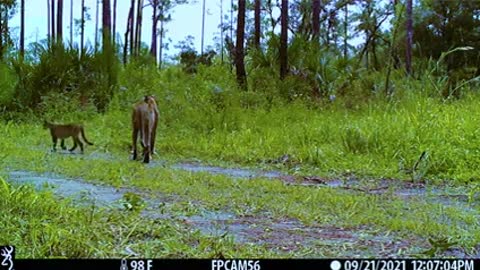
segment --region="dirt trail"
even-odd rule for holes
[[[469,188],[466,186],[457,186],[453,187],[441,186],[431,186],[421,183],[416,184],[409,182],[398,180],[388,179],[360,180],[353,178],[345,180],[332,180],[314,176],[310,177],[296,177],[277,171],[267,171],[238,168],[226,168],[211,166],[206,166],[199,163],[176,163],[171,168],[195,172],[205,172],[224,175],[239,179],[245,179],[264,178],[280,180],[289,185],[298,185],[316,187],[328,187],[375,195],[388,194],[408,200],[418,198],[429,202],[458,208],[462,211],[477,212],[474,207],[480,207],[478,200],[468,201],[468,196]]]
[[[416,238],[404,239],[390,232],[376,231],[366,227],[348,228],[335,227],[307,226],[296,220],[286,219],[276,219],[266,214],[262,216],[237,216],[228,212],[207,210],[196,202],[192,202],[170,195],[157,193],[153,196],[141,190],[129,188],[116,188],[109,186],[91,184],[79,179],[72,179],[52,174],[39,174],[23,171],[10,171],[10,180],[17,183],[32,184],[39,188],[54,186],[53,192],[62,197],[72,197],[81,203],[93,203],[108,207],[123,208],[125,194],[130,193],[140,194],[147,207],[141,213],[148,218],[174,219],[199,230],[204,234],[216,236],[229,235],[236,243],[262,245],[280,252],[301,251],[310,250],[303,256],[316,257],[332,256],[343,257],[402,257],[410,255],[422,249],[428,248],[425,239]],[[387,193],[407,200],[417,199],[456,208],[460,211],[480,216],[473,204],[467,202],[464,188],[433,188],[392,180],[361,181],[356,179],[344,180],[329,180],[316,177],[304,177],[298,178],[275,171],[265,171],[235,168],[224,168],[191,163],[177,163],[170,167],[174,169],[225,175],[241,180],[258,178],[259,177],[280,180],[287,184],[337,188],[352,192],[362,192],[374,195]],[[180,203],[193,203],[199,210],[193,215],[176,215],[172,212],[161,210]],[[107,159],[105,155],[93,153],[84,157],[94,159]],[[466,256],[462,250],[453,250],[455,256]],[[160,166],[163,162],[158,160],[147,166]]]
[[[442,204],[448,206],[458,207],[462,210],[471,210],[480,206],[479,200],[473,200],[469,203],[467,195],[471,189],[467,186],[457,186],[453,187],[441,186],[431,186],[420,183],[414,183],[392,179],[384,179],[360,180],[352,176],[345,180],[335,179],[333,180],[315,176],[294,176],[273,170],[266,171],[257,169],[241,168],[226,168],[222,167],[205,165],[199,162],[182,162],[171,165],[170,168],[175,169],[193,172],[205,172],[213,174],[225,175],[237,179],[246,179],[265,178],[275,180],[280,180],[289,185],[296,185],[316,187],[328,187],[349,190],[353,192],[360,192],[368,194],[376,195],[388,193],[406,199],[417,198],[421,198],[430,202]],[[90,154],[83,157],[91,159],[117,159],[113,155],[96,152]],[[148,166],[154,167],[161,166],[165,166],[165,161],[155,159]],[[70,154],[70,152],[64,152],[64,154]]]
[[[268,248],[282,252],[296,251],[309,247],[310,253],[305,256],[334,256],[334,255],[363,257],[368,256],[391,256],[398,253],[400,249],[407,251],[414,241],[418,247],[420,239],[403,240],[390,234],[386,234],[376,231],[370,231],[366,228],[346,229],[333,227],[306,226],[296,220],[276,219],[267,216],[259,217],[240,217],[228,212],[200,210],[200,214],[188,216],[176,216],[171,213],[165,213],[159,209],[159,205],[165,206],[171,204],[178,203],[178,198],[157,194],[156,198],[148,196],[143,197],[146,207],[142,212],[145,217],[152,218],[173,219],[186,224],[208,235],[219,236],[226,234],[232,237],[235,242],[242,244],[251,244],[264,245]],[[80,179],[70,179],[52,174],[39,174],[23,171],[11,171],[9,175],[9,181],[20,184],[32,184],[37,188],[53,188],[53,192],[60,197],[72,197],[76,202],[85,203],[92,203],[103,206],[117,208],[122,208],[125,201],[123,196],[129,192],[138,193],[138,190],[122,188],[117,189],[109,186],[90,184]],[[330,247],[333,252],[325,255],[324,250]],[[366,247],[359,251],[358,247]]]

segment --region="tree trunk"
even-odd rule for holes
[[[117,8],[117,0],[114,0],[113,3],[113,13],[112,30],[112,43],[115,48],[116,40],[116,26]]]
[[[159,17],[159,15],[157,15],[158,4],[158,0],[153,0],[152,5],[153,14],[152,17],[152,31],[150,51],[151,56],[155,59],[155,65],[157,62],[157,24]]]
[[[220,3],[220,31],[221,39],[220,37],[221,52],[220,50],[221,56],[221,63],[223,66],[224,60],[224,39],[223,22],[223,0],[221,0]]]
[[[132,0],[132,4],[129,11],[127,22],[126,30],[124,38],[123,59],[123,64],[126,65],[127,63],[128,46],[130,42],[130,55],[132,55],[133,51],[132,46],[133,48],[133,28],[132,30],[133,24],[133,18],[134,4],[134,0]],[[130,36],[130,41],[129,39]]]
[[[128,24],[129,22],[130,40],[130,56],[133,56],[134,54],[135,42],[135,27],[134,29],[135,23],[134,24],[135,18],[135,0],[131,0],[131,5],[129,13],[129,19]]]
[[[222,65],[223,65],[223,0],[220,0],[220,57]]]
[[[96,0],[96,13],[95,30],[95,37],[94,41],[95,43],[94,48],[95,54],[98,50],[98,32],[99,14],[99,1],[101,0]]]
[[[270,23],[271,29],[270,33],[274,33],[277,22],[274,18],[273,13],[273,5],[271,0],[267,0],[266,2],[266,6],[268,11]]]
[[[230,37],[232,40],[233,42],[233,8],[234,4],[233,0],[231,0],[230,15],[231,15],[230,18]]]
[[[347,58],[348,50],[348,3],[346,3],[344,7],[345,8],[344,13],[344,47],[343,54],[345,60]]]
[[[84,52],[84,42],[85,18],[85,0],[82,0],[81,6],[82,4],[81,11],[81,38],[80,45],[81,55],[83,58]]]
[[[58,0],[57,3],[57,42],[60,44],[62,44],[63,40],[63,0]]]
[[[287,68],[288,58],[287,52],[288,32],[288,0],[282,0],[281,13],[281,26],[280,49],[279,55],[280,59],[280,79],[283,80],[286,76],[288,72],[288,66]]]
[[[55,0],[51,0],[51,38],[52,44],[56,41],[55,28],[56,24],[55,23]]]
[[[3,36],[4,28],[4,24],[3,19],[4,21],[2,10],[0,10],[0,61],[4,60],[3,59],[4,40],[4,34]]]
[[[136,33],[135,42],[136,42],[135,47],[135,55],[139,56],[138,55],[140,54],[141,44],[141,30],[142,26],[143,0],[138,0],[137,11],[136,29]]]
[[[163,45],[164,27],[164,22],[162,19],[160,22],[160,29],[159,46],[159,69],[162,69],[162,63],[163,59],[162,57],[163,49]]]
[[[369,68],[369,55],[370,47],[369,49],[370,44],[368,43],[372,42],[370,40],[369,33],[368,29],[365,29],[365,35],[366,39],[365,46],[364,46],[366,50],[365,51],[365,61],[367,71]]]
[[[70,3],[70,47],[73,47],[73,0],[71,0]]]
[[[128,41],[129,43],[128,37],[129,39],[129,29],[130,13],[129,16],[127,20],[127,24],[126,31],[124,35],[123,53],[123,63],[125,67],[127,63]]]
[[[6,50],[8,48],[9,34],[8,36],[9,31],[8,24],[8,15],[9,11],[8,6],[4,6],[3,11],[1,8],[0,11],[0,61],[2,61]]]
[[[331,17],[332,25],[332,33],[334,45],[335,48],[339,47],[338,46],[338,36],[337,25],[338,25],[337,21],[336,12],[334,12]]]
[[[412,70],[411,64],[412,56],[413,32],[413,28],[412,7],[412,0],[407,0],[406,7],[407,16],[406,29],[407,34],[406,45],[406,62],[405,60],[406,66],[406,73],[411,76]]]
[[[372,56],[373,66],[375,70],[379,70],[379,66],[376,52],[377,51],[376,47],[377,49],[377,43],[375,37],[372,41]]]
[[[392,64],[395,57],[395,42],[399,25],[400,19],[403,12],[403,6],[400,14],[396,14],[396,12],[394,12],[395,16],[395,22],[393,23],[393,27],[392,31],[391,40],[389,43],[389,56],[387,64],[387,69],[385,81],[385,93],[387,97],[390,97],[392,93],[392,89],[390,87],[390,79],[392,67]]]
[[[4,53],[6,46],[7,48],[8,38],[7,34],[8,32],[8,9],[6,6],[4,11],[0,9],[0,61],[3,60]]]
[[[8,13],[9,15],[9,9],[7,8],[5,8],[4,21],[4,44],[5,44],[4,48],[7,49],[9,49],[8,48],[9,42],[8,44],[9,38],[9,25],[8,27],[9,22],[9,18]]]
[[[320,14],[320,0],[313,0],[312,3],[312,28],[313,40],[316,42],[320,41],[318,40],[320,32],[320,22],[319,18]]]
[[[203,54],[204,50],[204,36],[205,20],[205,4],[206,0],[203,0],[202,15],[202,20],[201,37],[201,54]]]
[[[257,49],[260,49],[261,23],[261,0],[255,0],[254,14],[255,28],[254,40],[254,44]]]
[[[244,62],[244,48],[245,16],[245,12],[246,6],[245,0],[238,0],[238,8],[237,27],[237,31],[236,50],[235,57],[236,69],[237,81],[240,87],[246,90],[247,85],[246,82],[246,74]]]
[[[102,11],[102,49],[103,51],[110,50],[111,48],[111,13],[110,0],[103,0]]]
[[[21,20],[20,39],[20,58],[22,62],[24,58],[24,48],[25,30],[25,0],[21,0]]]
[[[116,85],[116,76],[114,72],[113,67],[115,60],[115,53],[112,46],[111,17],[111,7],[110,0],[103,0],[102,7],[102,52],[104,64],[104,71],[108,77],[108,97],[111,98],[113,94],[112,90],[112,86]]]
[[[47,42],[50,47],[51,39],[51,23],[50,6],[50,0],[47,0]]]

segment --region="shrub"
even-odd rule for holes
[[[39,61],[30,63],[22,63],[14,61],[13,64],[17,77],[21,78],[18,82],[15,91],[15,98],[13,101],[13,109],[23,111],[27,108],[32,109],[35,111],[45,112],[45,103],[42,97],[49,96],[58,98],[59,96],[54,94],[66,94],[71,98],[76,97],[80,100],[76,104],[86,107],[91,101],[100,111],[104,111],[112,97],[116,86],[117,61],[111,59],[112,55],[105,53],[94,54],[88,50],[80,57],[80,51],[76,48],[66,48],[59,46],[46,47],[36,43],[34,53]]]

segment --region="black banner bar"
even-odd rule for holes
[[[15,259],[13,262],[13,267],[0,265],[0,269],[19,270],[39,270],[37,269],[60,270],[68,269],[77,270],[109,269],[122,270],[181,270],[185,269],[194,270],[269,270],[284,269],[319,270],[323,269],[340,270],[476,270],[480,270],[480,259]]]

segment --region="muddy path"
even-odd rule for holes
[[[343,190],[347,192],[368,194],[369,195],[386,195],[402,199],[407,201],[412,200],[417,200],[426,202],[432,204],[439,204],[444,206],[456,208],[460,212],[466,212],[470,215],[477,216],[480,220],[480,199],[480,192],[469,199],[469,194],[473,188],[466,185],[446,186],[448,185],[432,185],[424,183],[416,183],[395,179],[360,179],[352,175],[347,176],[342,179],[331,179],[315,176],[295,176],[276,170],[265,170],[256,168],[224,167],[205,165],[198,161],[180,162],[170,164],[166,161],[161,159],[154,159],[147,167],[156,167],[160,166],[170,168],[176,170],[188,171],[194,173],[200,172],[219,175],[224,175],[241,181],[248,180],[254,180],[259,178],[275,180],[279,180],[288,185],[296,185],[305,186],[313,188],[333,188]],[[108,159],[115,160],[119,158],[108,154],[93,152],[83,157],[90,159]],[[70,152],[63,152],[63,154],[71,155]]]
[[[459,208],[459,210],[472,212],[476,208],[480,208],[480,204],[478,199],[479,195],[469,198],[469,194],[472,188],[466,185],[457,185],[453,186],[441,185],[432,185],[424,183],[415,183],[394,179],[360,179],[353,177],[342,179],[329,179],[316,176],[295,176],[286,174],[279,171],[269,171],[240,168],[225,168],[213,166],[207,166],[197,162],[178,163],[171,166],[172,168],[194,172],[204,172],[225,175],[242,180],[248,179],[263,178],[282,181],[287,185],[295,185],[306,186],[314,188],[325,187],[345,190],[348,192],[355,192],[373,195],[389,195],[407,200],[412,199],[418,199],[433,203]]]
[[[460,207],[469,209],[473,207],[480,207],[479,200],[469,200],[468,195],[472,188],[466,185],[462,186],[458,185],[453,186],[441,185],[431,185],[423,183],[414,183],[407,181],[392,179],[359,179],[352,175],[348,176],[343,179],[331,179],[315,176],[295,176],[276,170],[264,170],[256,168],[224,167],[206,165],[198,161],[180,162],[169,165],[167,161],[159,159],[154,159],[147,167],[156,167],[160,166],[178,170],[187,171],[194,173],[199,172],[228,176],[240,180],[253,180],[257,178],[264,178],[274,180],[279,180],[288,185],[296,185],[314,187],[327,187],[347,190],[353,192],[360,192],[374,195],[389,194],[406,199],[421,197],[432,202],[453,206],[457,205]],[[81,156],[88,159],[118,160],[118,157],[108,154],[96,152]],[[68,155],[76,155],[66,151],[61,151],[58,153]],[[480,197],[480,193],[475,197]]]
[[[52,188],[54,193],[61,197],[69,197],[80,203],[95,204],[104,207],[124,209],[127,202],[125,198],[127,194],[138,194],[146,205],[141,213],[145,218],[168,219],[182,223],[204,234],[219,237],[229,237],[238,244],[249,244],[260,245],[280,253],[292,253],[299,257],[399,257],[412,256],[422,250],[428,249],[429,245],[426,240],[419,237],[407,237],[362,226],[353,228],[344,228],[333,225],[329,226],[306,225],[297,220],[273,217],[268,214],[252,216],[238,216],[226,210],[208,210],[199,203],[175,196],[156,192],[152,194],[140,189],[128,188],[115,188],[111,186],[92,184],[80,179],[67,178],[56,174],[41,174],[25,171],[8,171],[9,181],[19,184],[31,184],[38,188]],[[297,177],[288,175],[278,171],[266,171],[241,168],[226,168],[202,165],[198,161],[172,164],[171,169],[189,171],[193,173],[202,172],[226,175],[241,181],[254,181],[257,177],[283,181],[287,185],[301,185],[316,188],[334,188],[353,193],[360,192],[374,196],[386,194],[408,200],[420,200],[455,208],[459,211],[480,217],[476,203],[469,200],[465,192],[466,187],[430,187],[424,184],[415,184],[394,180],[360,180],[353,178],[342,180],[332,180],[315,177]],[[454,248],[445,252],[445,256],[469,257],[478,255],[467,254],[463,249]],[[191,213],[175,214],[179,211],[168,211],[179,205],[194,205],[195,210]],[[101,154],[92,154],[84,157],[91,159],[111,159],[112,157]],[[146,166],[165,166],[165,161],[157,160]]]
[[[283,173],[279,171],[271,171],[257,170],[242,168],[225,168],[213,166],[207,166],[197,162],[179,163],[170,166],[174,169],[184,170],[194,172],[204,172],[229,176],[241,180],[260,178],[264,178],[281,181],[288,185],[298,185],[319,188],[325,187],[346,190],[344,191],[362,193],[372,195],[387,195],[397,197],[406,200],[420,200],[428,202],[458,208],[460,212],[467,211],[480,217],[480,213],[476,209],[480,208],[479,200],[475,199],[479,195],[468,198],[472,187],[464,186],[431,185],[423,183],[415,183],[393,179],[358,179],[354,177],[343,179],[329,179],[316,176],[294,176]]]
[[[392,234],[381,233],[364,227],[350,228],[311,226],[306,226],[298,221],[290,219],[277,219],[267,216],[237,216],[228,212],[207,210],[198,205],[198,211],[190,215],[177,215],[165,209],[182,202],[179,198],[156,193],[156,197],[149,194],[143,193],[142,198],[146,206],[140,214],[147,218],[168,219],[182,223],[206,235],[230,237],[239,244],[251,244],[260,245],[280,253],[284,253],[309,250],[301,256],[309,257],[330,256],[362,257],[375,256],[389,257],[403,250],[408,254],[408,250],[414,245],[418,247],[422,245],[421,239],[403,239]],[[80,179],[65,178],[54,174],[40,174],[24,171],[10,171],[9,176],[9,181],[16,184],[26,184],[33,185],[39,189],[52,189],[57,196],[71,198],[76,202],[87,204],[93,203],[99,206],[121,209],[125,207],[125,194],[130,193],[138,194],[140,190],[125,188],[116,188],[109,186],[88,183]],[[331,250],[330,254],[324,251]]]

